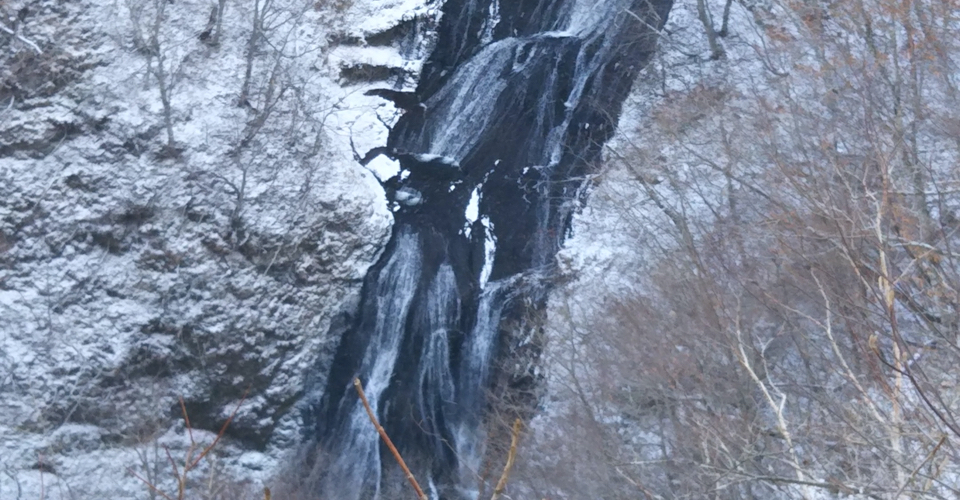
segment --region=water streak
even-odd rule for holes
[[[491,362],[495,352],[502,311],[515,280],[488,283],[481,297],[477,313],[477,322],[464,346],[458,394],[458,404],[461,410],[455,433],[455,445],[460,462],[458,476],[461,487],[466,491],[473,491],[470,487],[476,485],[481,469],[481,460],[484,450],[484,433],[480,431],[488,379],[490,374]]]
[[[377,413],[381,395],[388,386],[395,366],[404,330],[404,323],[414,296],[414,292],[421,270],[420,244],[416,235],[407,231],[397,233],[397,246],[380,274],[376,290],[377,296],[383,300],[377,311],[373,336],[364,353],[359,375],[364,382],[365,391],[373,411]],[[351,408],[344,428],[340,437],[344,440],[339,444],[342,451],[332,466],[334,476],[339,478],[337,484],[328,489],[329,498],[358,499],[364,490],[373,490],[375,495],[379,491],[380,471],[379,436],[369,420],[365,409],[357,398],[345,398],[341,403]]]

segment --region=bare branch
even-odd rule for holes
[[[12,30],[0,23],[0,30],[7,34],[12,36],[24,43],[30,47],[38,54],[43,54],[43,52],[37,44],[21,35],[13,30]]]
[[[359,396],[371,422],[403,471],[407,479],[415,491],[419,500],[426,500],[427,498],[414,476],[407,466],[399,452],[396,448],[383,428],[379,423],[369,403],[363,390],[361,382],[358,378],[354,378],[354,386]]]

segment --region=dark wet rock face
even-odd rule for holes
[[[321,399],[306,412],[314,422],[308,432],[331,457],[322,495],[350,500],[377,497],[384,471],[393,467],[352,388],[353,377],[362,379],[372,406],[420,480],[442,498],[476,497],[476,473],[482,453],[484,396],[496,378],[520,385],[536,382],[529,373],[495,377],[503,357],[517,346],[515,328],[529,310],[543,307],[551,264],[568,230],[571,214],[584,190],[584,178],[597,164],[603,143],[612,135],[625,96],[655,48],[656,28],[664,24],[671,0],[523,0],[504,5],[488,0],[450,0],[444,5],[436,49],[424,66],[414,103],[393,129],[387,145],[376,152],[399,162],[402,173],[383,183],[396,215],[392,236],[380,260],[367,274],[357,315],[334,333],[342,338]]]

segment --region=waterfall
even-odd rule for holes
[[[513,284],[509,281],[488,283],[481,297],[477,311],[477,322],[463,348],[463,358],[459,382],[457,403],[460,410],[454,437],[454,442],[459,464],[457,479],[469,498],[476,498],[477,494],[471,486],[475,486],[478,473],[481,469],[481,459],[484,449],[484,435],[479,430],[484,408],[484,393],[490,373],[490,362],[495,352],[498,330],[504,303],[510,299],[507,293]]]
[[[456,397],[450,361],[450,336],[456,329],[459,316],[459,302],[453,268],[447,263],[443,263],[440,267],[427,295],[424,311],[423,327],[428,336],[421,351],[421,363],[418,380],[419,411],[421,415],[431,416],[423,422],[425,433],[439,435],[443,434],[442,423],[454,418],[456,414],[455,402]],[[433,453],[441,457],[445,452],[442,441],[435,440]]]
[[[501,367],[505,356],[517,356],[505,320],[517,324],[527,309],[543,308],[549,284],[533,277],[547,275],[569,227],[572,210],[584,190],[584,179],[598,164],[603,143],[610,138],[629,88],[654,51],[657,35],[672,4],[671,0],[516,0],[508,4],[494,0],[446,0],[435,49],[426,62],[415,94],[422,106],[409,108],[392,130],[386,146],[377,150],[400,164],[400,174],[383,183],[395,218],[393,234],[380,260],[367,272],[355,320],[340,331],[330,331],[341,340],[322,397],[306,409],[311,426],[307,434],[329,458],[323,473],[323,497],[351,500],[380,498],[392,464],[350,385],[355,376],[362,380],[372,407],[415,474],[437,499],[475,497],[484,453],[486,394],[497,379],[513,384],[532,375],[511,373]]]
[[[363,377],[366,393],[375,414],[381,395],[388,386],[393,373],[404,330],[405,320],[409,312],[414,290],[421,271],[420,245],[416,235],[404,230],[397,233],[395,249],[377,279],[376,296],[383,301],[377,309],[373,326],[373,334],[364,352],[360,372]],[[332,464],[334,475],[340,477],[340,483],[328,491],[329,497],[358,498],[364,489],[378,490],[380,475],[379,436],[369,421],[366,411],[358,398],[343,398],[341,403],[348,415],[344,422],[342,447],[344,451]]]

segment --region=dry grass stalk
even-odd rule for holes
[[[427,498],[412,473],[407,466],[398,450],[396,448],[387,434],[380,424],[371,408],[363,390],[361,382],[359,378],[354,378],[354,385],[370,419],[382,439],[389,449],[400,466],[406,477],[416,492],[418,500],[426,500]]]

